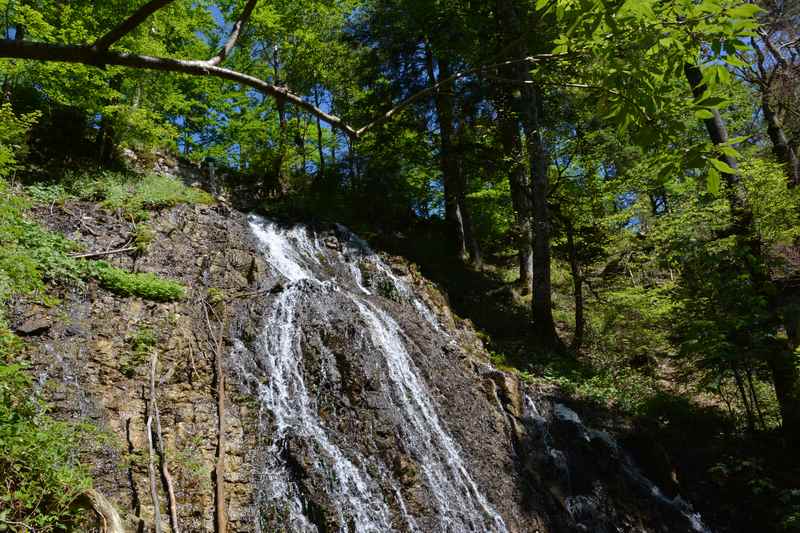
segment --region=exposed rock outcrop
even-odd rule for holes
[[[686,503],[663,497],[608,434],[584,427],[579,415],[558,401],[555,391],[534,389],[514,375],[494,369],[472,325],[451,313],[445,296],[401,258],[380,258],[343,227],[282,226],[251,219],[225,207],[181,207],[156,213],[149,223],[156,237],[145,254],[112,255],[114,264],[175,279],[190,288],[188,298],[178,303],[155,303],[115,296],[94,285],[63,290],[60,303],[49,307],[17,301],[12,318],[19,332],[30,335],[27,352],[35,378],[60,417],[93,423],[102,433],[81,452],[93,470],[97,488],[119,509],[128,531],[149,530],[154,516],[147,471],[146,419],[148,396],[147,350],[158,350],[157,389],[163,435],[176,488],[178,519],[184,531],[214,531],[217,407],[214,333],[224,330],[223,369],[226,378],[224,476],[227,517],[232,531],[361,531],[359,524],[375,524],[374,530],[555,532],[560,531],[702,531],[702,525]],[[95,250],[117,249],[131,240],[131,224],[87,202],[37,211],[40,221]],[[164,490],[159,501],[164,531],[170,531]]]

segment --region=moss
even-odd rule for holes
[[[186,291],[184,287],[177,282],[163,279],[151,273],[133,273],[114,267],[103,261],[98,261],[91,264],[89,268],[90,276],[96,279],[104,288],[122,296],[138,296],[149,300],[166,302],[179,300],[185,297]]]
[[[127,340],[130,350],[120,365],[120,372],[128,378],[134,377],[138,368],[139,368],[146,362],[151,350],[155,347],[158,342],[158,336],[154,330],[150,328],[140,328]]]
[[[209,303],[213,306],[217,306],[224,303],[226,300],[225,292],[220,289],[216,288],[209,288],[208,291],[207,299]]]

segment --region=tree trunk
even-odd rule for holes
[[[791,343],[787,343],[784,347],[778,347],[766,357],[780,409],[783,429],[791,443],[800,443],[800,375]],[[735,190],[738,183],[738,175],[724,174],[729,189],[729,200],[731,204],[733,221],[737,234],[742,242],[740,246],[746,247],[759,263],[763,262],[763,255],[760,248],[760,243],[752,237],[752,214],[745,204],[745,199]],[[728,132],[718,111],[714,110],[714,116],[705,122],[710,137],[715,146],[728,142]],[[687,63],[684,69],[695,98],[701,98],[705,92],[705,87],[702,81],[702,73],[698,67]],[[750,266],[750,274],[754,281],[762,285],[773,285],[767,274],[758,272],[758,267]],[[736,159],[725,154],[721,159],[734,169],[737,168]]]
[[[526,98],[521,103],[524,129],[527,141],[531,175],[530,189],[534,227],[533,264],[533,288],[532,311],[535,331],[542,346],[548,349],[561,349],[563,346],[556,331],[552,311],[551,254],[550,244],[551,224],[549,209],[547,202],[549,183],[548,175],[549,163],[549,156],[543,135],[540,111],[541,100],[538,88],[534,87],[525,91]]]
[[[566,220],[566,228],[568,249],[571,272],[573,280],[573,288],[575,311],[574,315],[575,321],[575,331],[573,340],[570,348],[577,353],[581,348],[583,341],[585,325],[584,318],[584,303],[582,287],[583,283],[581,268],[574,241],[574,229],[571,221]]]
[[[525,166],[521,163],[522,151],[519,128],[517,121],[510,109],[510,94],[500,105],[501,110],[498,117],[500,134],[504,155],[506,159],[510,160],[509,181],[512,203],[515,215],[519,270],[519,285],[523,294],[529,294],[532,290],[533,268],[533,255],[532,251],[533,235],[533,230],[531,222],[531,208],[528,193],[530,186]]]
[[[468,256],[467,243],[467,237],[465,233],[463,211],[463,202],[460,197],[462,193],[460,185],[459,171],[456,151],[454,147],[455,134],[453,100],[448,86],[436,90],[434,99],[440,132],[440,165],[442,176],[445,201],[445,220],[447,247],[455,256],[462,260],[466,260]],[[426,58],[426,65],[430,82],[435,85],[437,81],[433,55],[430,45],[426,42],[425,48]],[[445,79],[450,76],[448,61],[439,58],[438,63],[438,79]]]
[[[769,366],[780,410],[783,430],[788,440],[795,445],[800,444],[800,373],[798,369],[794,350],[787,349],[774,352],[767,361]]]
[[[467,174],[464,168],[464,164],[465,160],[462,148],[464,144],[466,127],[469,124],[468,117],[472,117],[471,110],[471,106],[465,106],[463,113],[463,117],[456,131],[456,146],[454,146],[454,166],[456,173],[455,175],[457,182],[459,212],[461,213],[464,234],[465,246],[468,251],[470,264],[477,269],[482,268],[483,264],[480,247],[472,220],[467,202]]]
[[[729,138],[725,124],[718,110],[713,108],[711,118],[703,120],[713,145],[717,146],[728,142]],[[701,99],[707,90],[702,78],[702,73],[699,67],[689,63],[684,63],[684,69],[685,75],[688,81],[695,99]],[[732,168],[737,170],[738,166],[736,159],[729,155],[724,154],[719,158]],[[738,181],[738,177],[734,174],[723,174],[723,177],[731,190],[732,190]]]
[[[768,95],[764,95],[762,101],[762,108],[767,126],[768,135],[773,145],[773,151],[779,162],[785,165],[789,186],[792,187],[800,185],[800,161],[795,150],[792,146],[782,126],[780,119],[769,103]]]

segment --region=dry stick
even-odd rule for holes
[[[94,511],[101,519],[103,523],[103,533],[126,533],[122,521],[118,512],[114,506],[104,495],[93,489],[88,489],[83,495],[90,503]]]
[[[149,461],[148,468],[150,479],[151,496],[153,500],[155,528],[156,533],[161,533],[161,519],[154,463],[154,447],[152,435],[152,425],[154,417],[157,413],[155,380],[157,360],[156,351],[152,349],[150,361],[150,396],[148,408],[147,432],[149,451]]]
[[[180,533],[178,522],[177,505],[172,478],[168,468],[166,449],[163,442],[161,423],[156,394],[155,379],[157,364],[157,351],[154,349],[151,354],[150,401],[156,424],[156,431],[158,447],[157,451],[160,458],[161,468],[162,475],[167,489],[170,517],[170,522],[173,533]]]
[[[154,463],[154,448],[152,436],[152,423],[153,421],[152,412],[149,412],[146,427],[148,442],[149,461],[148,466],[150,485],[150,490],[154,508],[154,523],[156,533],[161,533],[161,523],[160,506],[158,496]]]
[[[80,254],[70,254],[69,257],[76,258],[88,258],[104,256],[135,251],[137,247],[128,247],[124,248],[113,250],[99,252],[95,252]]]
[[[216,494],[217,533],[227,533],[227,522],[224,485],[225,430],[224,423],[225,406],[224,401],[224,376],[222,370],[222,345],[224,330],[224,325],[211,307],[211,309],[221,326],[220,336],[216,336],[209,317],[208,310],[210,306],[207,302],[203,301],[203,306],[207,327],[212,340],[212,348],[214,352],[217,377],[218,441],[216,462],[215,466]]]

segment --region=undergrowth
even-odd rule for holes
[[[62,203],[67,200],[72,199],[95,201],[108,210],[119,212],[127,219],[139,222],[149,219],[149,211],[173,207],[182,203],[210,205],[214,203],[213,197],[206,192],[196,188],[188,187],[179,181],[170,177],[156,174],[142,175],[133,173],[115,172],[99,169],[94,171],[85,170],[69,172],[60,179],[58,183],[49,185],[35,184],[27,188],[29,195],[35,200],[42,203]]]
[[[47,407],[32,391],[31,380],[20,365],[0,365],[0,481],[0,531],[29,531],[44,532],[68,530],[81,520],[82,510],[74,504],[77,498],[91,487],[91,480],[85,468],[77,463],[75,452],[87,430],[80,426],[58,421],[47,414]]]
[[[88,427],[57,421],[48,414],[48,407],[35,392],[24,366],[19,363],[23,343],[10,329],[5,310],[7,303],[22,297],[34,298],[44,305],[52,305],[58,300],[47,293],[51,285],[76,286],[93,279],[101,286],[121,296],[135,296],[158,301],[173,301],[184,297],[186,289],[178,283],[147,273],[133,273],[102,262],[71,257],[81,249],[77,244],[29,220],[25,214],[33,203],[60,203],[72,198],[94,199],[129,218],[140,220],[147,218],[147,210],[171,206],[183,202],[210,202],[210,197],[167,178],[154,177],[134,178],[117,174],[108,174],[102,179],[74,180],[63,185],[33,186],[27,188],[27,195],[0,178],[0,531],[28,531],[45,532],[79,529],[82,511],[75,501],[91,486],[91,479],[76,457],[82,441],[92,431]],[[136,247],[143,252],[154,236],[143,231],[137,238]]]

